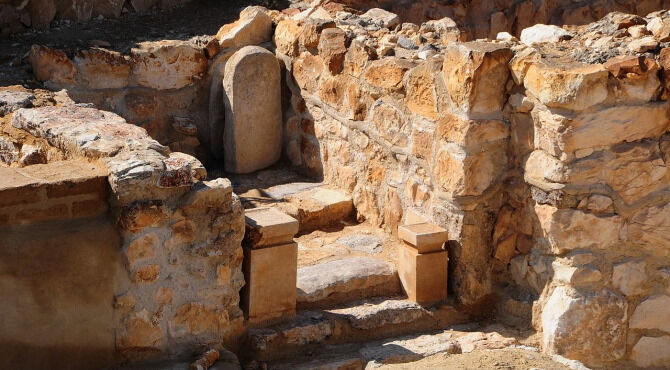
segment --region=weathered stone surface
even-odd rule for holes
[[[481,42],[471,42],[460,44],[454,44],[447,47],[443,68],[444,79],[452,101],[457,109],[469,113],[493,113],[501,110],[505,102],[505,85],[510,73],[507,65],[513,54],[510,49],[503,46]]]
[[[365,81],[374,87],[382,89],[385,91],[397,91],[403,87],[402,83],[405,74],[409,69],[413,67],[412,63],[404,59],[392,57],[389,57],[373,61],[368,64],[363,74],[363,77]]]
[[[271,40],[272,34],[272,20],[266,12],[266,9],[258,6],[246,7],[240,14],[240,18],[236,22],[222,26],[219,30],[216,36],[219,42],[221,48],[238,47],[253,45],[258,45],[264,42]]]
[[[84,50],[75,55],[74,64],[77,70],[77,79],[78,83],[85,87],[96,89],[115,88],[123,88],[128,85],[131,68],[128,57],[123,56],[116,52],[103,49],[94,48],[92,49]]]
[[[314,93],[317,91],[319,84],[319,79],[324,69],[324,65],[319,57],[307,52],[300,54],[300,57],[296,58],[293,63],[293,76],[300,88],[310,93]]]
[[[294,235],[298,232],[299,224],[297,220],[282,212],[273,207],[266,208],[257,208],[246,211],[245,216],[245,238],[242,243],[249,248],[259,248],[285,244],[293,241]]]
[[[188,41],[179,41],[166,40],[154,42],[141,42],[138,48],[131,49],[131,61],[132,65],[131,82],[137,85],[160,90],[171,89],[178,89],[190,85],[203,78],[207,69],[208,62],[203,49]]]
[[[354,206],[352,197],[341,190],[332,189],[323,187],[319,187],[290,195],[286,197],[288,204],[281,205],[280,208],[285,212],[298,220],[300,224],[300,232],[309,231],[328,226],[337,224],[341,221],[350,219],[354,211]]]
[[[379,8],[374,8],[369,10],[361,16],[361,20],[369,24],[371,24],[381,28],[393,28],[400,24],[400,18],[395,14]]]
[[[632,296],[644,293],[645,289],[645,284],[648,278],[646,271],[646,264],[643,262],[635,262],[631,261],[613,266],[612,280],[612,284],[622,292],[625,296]]]
[[[670,336],[652,337],[644,336],[636,343],[631,352],[631,358],[638,367],[650,367],[655,366],[662,367],[667,365],[670,361]]]
[[[537,204],[534,209],[541,226],[543,235],[548,241],[553,253],[561,254],[573,249],[590,248],[600,248],[605,249],[621,243],[620,233],[625,221],[618,215],[602,217],[572,209],[558,209],[552,206]]]
[[[363,306],[357,306],[346,308],[328,310],[328,312],[338,315],[342,315],[349,322],[352,327],[359,329],[372,329],[394,324],[406,324],[430,315],[429,311],[421,307],[419,304],[405,300],[395,299],[389,300],[373,301]]]
[[[297,56],[299,49],[298,41],[302,30],[296,21],[289,19],[284,19],[278,23],[273,36],[276,47],[278,52],[293,57]]]
[[[584,295],[568,287],[561,286],[556,288],[545,305],[541,315],[542,327],[543,348],[550,353],[558,354],[583,361],[587,364],[600,364],[615,361],[623,357],[626,350],[626,320],[627,304],[624,298],[612,292],[605,290],[588,295]]]
[[[504,140],[508,138],[510,134],[509,128],[503,121],[493,120],[468,120],[452,114],[446,114],[441,116],[438,122],[438,128],[437,133],[439,137],[449,142],[455,143],[464,147],[467,152],[475,152],[480,150],[482,146],[488,143]]]
[[[633,215],[630,221],[628,229],[630,240],[637,244],[645,246],[652,252],[661,256],[666,256],[670,255],[670,203],[641,209]]]
[[[583,110],[602,102],[607,98],[608,92],[607,88],[608,72],[600,65],[563,66],[559,65],[550,65],[543,63],[535,63],[529,67],[524,77],[523,82],[528,91],[541,102],[549,107],[577,110]]]
[[[337,74],[341,72],[344,66],[345,53],[347,52],[346,41],[346,33],[341,29],[336,27],[326,29],[322,32],[318,46],[319,55],[322,59],[325,66],[331,74]]]
[[[443,332],[435,335],[424,335],[413,337],[407,337],[399,338],[381,343],[368,345],[360,349],[361,356],[368,362],[368,367],[376,367],[384,364],[388,364],[412,362],[438,353],[458,354],[462,352],[459,344],[451,338],[451,334],[447,332]]]
[[[227,171],[235,173],[249,173],[270,166],[280,158],[282,145],[282,125],[280,81],[280,68],[275,56],[265,49],[253,46],[247,46],[236,52],[226,64],[224,82],[226,114],[226,123],[224,132],[225,166]],[[264,135],[257,135],[260,131]]]
[[[27,108],[32,106],[32,103],[35,98],[34,94],[21,86],[15,85],[17,86],[12,86],[0,88],[0,117],[13,112],[21,108]]]
[[[441,69],[441,64],[439,60],[432,60],[410,70],[407,74],[405,83],[406,97],[405,101],[408,108],[412,111],[423,116],[435,119],[437,115],[435,90],[433,81]]]
[[[443,148],[437,153],[436,162],[433,172],[439,186],[445,191],[455,196],[481,195],[485,191],[491,186],[500,180],[500,176],[504,173],[506,164],[506,156],[504,151],[500,150],[493,150],[483,151],[470,155],[466,154],[459,150],[454,150],[451,148]]]
[[[571,37],[570,33],[560,27],[552,25],[537,24],[533,26],[522,30],[520,37],[521,42],[529,46],[532,46],[536,44],[547,43],[555,43],[564,40],[570,39]]]
[[[321,307],[372,296],[392,296],[399,292],[399,283],[396,271],[393,265],[372,257],[359,257],[338,260],[314,265],[298,269],[297,286],[297,303],[299,307]]]
[[[38,45],[33,45],[30,50],[29,61],[32,66],[33,72],[38,80],[43,81],[49,81],[55,84],[64,85],[73,84],[76,71],[72,62],[64,52],[44,46]]]
[[[655,295],[644,300],[637,306],[630,319],[629,327],[632,329],[646,329],[659,330],[670,333],[670,296],[666,295]]]
[[[508,347],[517,343],[517,339],[505,337],[494,331],[490,332],[474,332],[461,337],[457,339],[457,342],[461,347],[463,353],[468,353],[476,350],[493,349],[500,349]]]

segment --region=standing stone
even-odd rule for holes
[[[224,99],[225,108],[224,152],[225,170],[233,173],[250,173],[269,166],[279,160],[281,154],[282,126],[280,79],[280,67],[274,55],[267,50],[256,46],[247,46],[236,52],[226,64],[223,84],[225,92]]]

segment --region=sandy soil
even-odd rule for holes
[[[530,369],[534,368],[541,369],[569,369],[569,367],[553,360],[551,356],[529,350],[514,348],[507,348],[498,350],[477,350],[469,353],[453,355],[447,354],[439,354],[427,357],[416,362],[383,366],[379,369],[410,369],[414,370],[433,369],[461,369],[465,370],[476,369]]]

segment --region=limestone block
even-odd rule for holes
[[[334,28],[328,28],[322,32],[318,47],[319,56],[323,59],[324,64],[331,74],[337,74],[342,71],[346,51],[347,53],[346,40],[346,33],[341,29],[336,27]]]
[[[452,142],[462,146],[467,150],[472,152],[480,149],[484,144],[507,139],[510,134],[509,128],[503,121],[495,120],[470,120],[451,114],[443,114],[438,121],[438,137],[449,142]]]
[[[56,84],[66,85],[73,84],[76,71],[72,62],[64,52],[44,46],[38,45],[33,45],[30,50],[29,57],[29,61],[32,67],[33,72],[38,80],[43,81],[49,81]]]
[[[621,242],[620,232],[624,224],[623,218],[617,215],[603,217],[573,209],[559,209],[549,205],[536,204],[535,212],[539,221],[543,235],[548,241],[553,253],[561,254],[574,249],[589,248],[598,248],[605,249],[616,245]]]
[[[555,43],[564,40],[570,39],[571,37],[570,33],[560,27],[553,25],[537,24],[533,26],[522,30],[520,37],[521,42],[529,46],[533,46],[534,44],[547,43]]]
[[[484,151],[478,152],[475,154],[469,154],[451,147],[444,147],[439,150],[433,170],[433,175],[441,189],[455,196],[480,195],[490,187],[499,181],[501,176],[505,173],[507,158],[503,146],[497,146]]]
[[[446,230],[432,223],[417,223],[419,224],[403,225],[398,227],[398,237],[413,246],[420,254],[425,253],[440,251],[448,238],[448,234]]]
[[[74,64],[77,70],[77,79],[80,86],[96,89],[119,88],[125,88],[128,84],[131,67],[128,58],[121,55],[120,53],[98,48],[93,48],[80,51],[74,56]]]
[[[645,246],[651,251],[657,255],[662,256],[670,256],[670,203],[664,203],[666,204],[642,208],[633,214],[628,226],[629,238],[632,242]]]
[[[280,158],[282,147],[282,127],[280,70],[279,63],[273,54],[267,50],[256,46],[246,46],[235,53],[226,64],[223,84],[225,92],[224,101],[225,105],[224,156],[226,170],[233,173],[250,173],[272,165]]]
[[[293,239],[294,235],[298,232],[299,224],[297,220],[290,216],[272,207],[260,208],[250,209],[245,212],[245,226],[246,224],[245,237],[243,243],[245,247],[252,248],[259,248],[290,243]]]
[[[302,30],[296,21],[291,19],[284,19],[278,23],[273,38],[278,52],[291,57],[297,56],[299,49],[298,41]]]
[[[545,62],[530,64],[523,80],[527,91],[548,107],[561,108],[579,111],[603,102],[608,97],[607,83],[609,74],[602,65],[580,65],[576,66],[552,65]]]
[[[588,365],[601,364],[621,359],[626,353],[626,326],[627,304],[625,298],[610,291],[604,290],[587,295],[580,293],[569,287],[559,286],[553,292],[545,305],[541,315],[543,349],[552,354],[558,354],[585,362]]]
[[[651,329],[660,330],[670,334],[670,296],[666,295],[657,295],[648,298],[640,303],[636,308],[631,317],[629,327],[632,329]]]
[[[433,119],[437,117],[436,98],[436,92],[434,86],[434,79],[441,69],[441,64],[439,59],[432,59],[414,68],[407,73],[405,82],[406,98],[405,102],[408,108],[415,113]]]
[[[308,52],[304,52],[299,57],[294,59],[293,64],[293,76],[300,88],[310,93],[315,93],[319,86],[319,80],[324,68],[323,63],[319,57]]]
[[[409,128],[405,114],[398,108],[392,104],[382,101],[377,101],[373,106],[371,112],[371,120],[375,125],[380,135],[392,144],[403,147],[408,146]]]
[[[219,42],[221,48],[236,47],[240,47],[250,45],[258,45],[264,42],[272,40],[272,20],[263,7],[253,6],[244,9],[240,14],[240,18],[233,23],[222,26],[217,33],[216,37]]]
[[[203,78],[207,70],[208,62],[203,49],[188,41],[167,40],[152,42],[141,42],[138,48],[131,49],[131,63],[132,67],[131,80],[134,84],[159,90],[172,89],[178,89],[190,85]]]
[[[369,24],[374,25],[381,28],[387,28],[391,29],[395,27],[400,24],[400,18],[395,14],[385,10],[378,8],[372,8],[365,13],[361,16],[361,20]]]
[[[297,275],[297,243],[290,243],[282,245],[259,249],[244,248],[244,257],[243,268],[246,284],[242,291],[242,305],[246,318],[252,322],[259,322],[278,318],[289,315],[293,315],[295,311],[297,293],[296,289]]]
[[[639,340],[632,349],[630,357],[638,367],[650,367],[655,366],[660,367],[667,366],[670,362],[670,336],[652,337],[646,337],[646,336],[639,339]]]
[[[408,60],[396,57],[388,57],[382,59],[373,61],[368,63],[363,75],[364,80],[372,86],[388,92],[398,91],[403,87],[402,83],[406,72],[414,66],[414,64]]]
[[[625,296],[632,296],[644,293],[645,289],[644,285],[648,278],[646,271],[646,263],[639,261],[632,261],[619,264],[614,266],[612,276],[612,284],[622,292]]]
[[[443,76],[452,101],[458,109],[468,113],[492,113],[501,111],[505,103],[505,87],[509,74],[508,63],[513,55],[511,50],[501,45],[483,42],[470,42],[466,43],[451,44],[447,47],[443,67]]]
[[[398,253],[398,273],[405,291],[409,299],[423,305],[428,305],[446,301],[447,296],[447,266],[448,260],[447,251],[442,251],[419,254],[417,250],[408,245],[400,245]]]

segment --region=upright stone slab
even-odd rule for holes
[[[282,127],[280,76],[280,69],[278,61],[272,53],[263,48],[255,46],[246,46],[235,53],[226,64],[223,83],[224,89],[225,119],[224,140],[224,158],[226,171],[234,173],[250,173],[272,165],[280,159],[282,143]]]
[[[258,208],[245,211],[245,236],[243,241],[244,253],[243,269],[246,283],[242,293],[242,306],[247,320],[252,324],[267,324],[295,314],[297,294],[296,288],[297,274],[297,244],[293,241],[293,237],[298,231],[298,221],[274,208]]]

